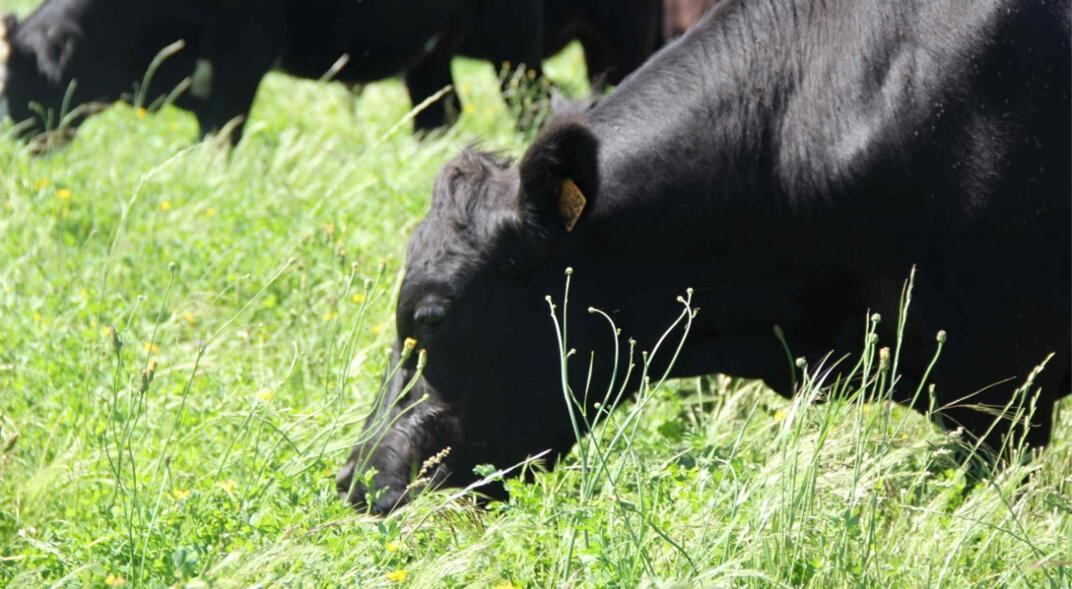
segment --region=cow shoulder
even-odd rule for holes
[[[781,126],[779,165],[787,191],[799,187],[826,193],[836,192],[870,172],[875,165],[918,152],[918,147],[931,139],[931,135],[973,102],[979,68],[1009,12],[1010,0],[975,0],[922,7],[907,3],[859,3],[814,24],[808,35],[796,41],[808,47],[807,60],[798,64],[800,79],[786,106],[785,124]]]

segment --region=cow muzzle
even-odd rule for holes
[[[439,486],[449,479],[460,436],[460,427],[454,410],[442,401],[431,386],[422,377],[423,361],[409,357],[412,347],[403,351],[400,345],[395,352],[396,370],[389,369],[386,389],[366,423],[359,440],[336,478],[336,489],[341,499],[358,508],[367,508],[373,513],[384,514],[406,504],[423,489]]]

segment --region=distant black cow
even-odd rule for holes
[[[60,115],[89,102],[113,102],[142,82],[155,55],[180,39],[186,46],[163,62],[152,76],[149,87],[138,90],[149,104],[179,89],[176,104],[195,113],[203,133],[221,129],[227,122],[246,117],[261,79],[273,67],[292,75],[316,79],[331,73],[335,79],[350,83],[368,82],[403,73],[414,104],[422,101],[451,83],[450,60],[460,49],[500,63],[527,64],[538,71],[541,58],[562,46],[569,35],[579,36],[592,51],[593,69],[619,76],[639,65],[655,48],[658,40],[657,0],[629,0],[638,6],[649,6],[657,18],[607,9],[608,0],[566,3],[556,0],[325,0],[312,3],[290,0],[47,0],[21,22],[6,16],[0,35],[0,89],[15,121],[33,120],[36,130],[58,125]],[[419,113],[414,123],[419,130],[440,126],[449,119],[456,99],[451,95]],[[236,141],[241,135],[241,121],[232,134]]]
[[[608,312],[622,333],[647,351],[681,308],[675,299],[693,287],[693,305],[701,309],[671,376],[680,377],[717,372],[763,380],[782,394],[792,394],[792,367],[773,330],[779,325],[793,354],[817,361],[830,351],[859,350],[868,309],[885,315],[879,336],[892,344],[902,281],[918,266],[894,397],[909,400],[935,351],[937,331],[947,330],[948,344],[930,378],[944,422],[983,436],[993,417],[969,405],[1004,406],[1035,365],[1054,354],[1035,383],[1042,391],[1026,440],[1037,447],[1048,441],[1054,401],[1070,390],[1070,212],[1070,57],[1068,0],[970,0],[910,4],[882,0],[725,0],[689,34],[653,58],[584,115],[551,123],[517,165],[469,150],[441,170],[430,211],[412,237],[397,309],[398,348],[406,337],[428,352],[423,375],[410,391],[403,388],[415,371],[413,353],[394,379],[374,422],[390,424],[356,449],[338,478],[339,492],[357,504],[367,495],[353,471],[374,468],[375,512],[404,503],[414,466],[448,446],[451,454],[431,473],[432,482],[457,486],[471,481],[476,464],[511,465],[547,448],[557,457],[575,442],[563,399],[559,352],[544,295],[554,294],[562,314],[563,268],[575,268],[568,309],[568,381],[575,392],[607,390],[614,336],[591,306]],[[1008,423],[985,439],[996,445]],[[594,352],[595,367],[588,387],[588,360]]]

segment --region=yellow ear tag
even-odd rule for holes
[[[565,226],[566,232],[571,232],[577,223],[582,214],[587,202],[585,197],[582,192],[572,180],[568,179],[563,181],[559,204],[559,212]]]

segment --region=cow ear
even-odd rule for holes
[[[579,117],[564,117],[552,122],[536,139],[520,162],[520,206],[522,215],[545,227],[559,226],[569,233],[577,226],[598,191],[598,175],[597,171],[598,141],[590,127]]]

